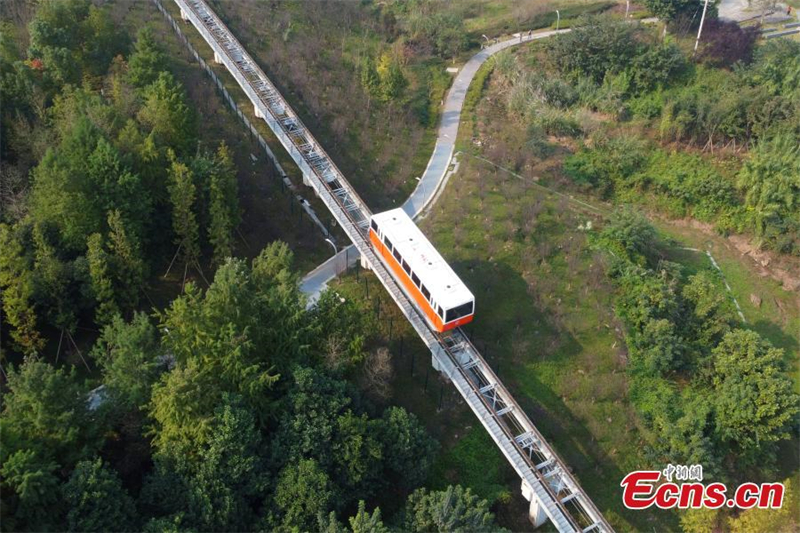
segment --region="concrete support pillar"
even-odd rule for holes
[[[265,117],[261,112],[258,107],[259,106],[254,105],[254,113],[257,118],[265,119]]]
[[[522,480],[521,489],[523,497],[530,502],[529,511],[529,519],[535,529],[542,526],[548,519],[543,506],[535,495],[532,489],[525,480]]]
[[[222,64],[223,63],[222,59],[216,51],[214,53],[214,62],[218,64]]]
[[[180,15],[181,17],[184,21],[188,21],[189,19],[188,15],[182,8],[180,11]]]
[[[360,265],[362,269],[367,270],[371,270],[371,267],[369,263],[363,255],[360,255]]]

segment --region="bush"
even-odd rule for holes
[[[578,183],[585,183],[597,188],[605,196],[609,196],[614,190],[617,184],[623,184],[643,166],[645,159],[646,143],[637,137],[629,136],[606,137],[600,136],[592,140],[594,144],[590,149],[585,147],[565,160],[564,167],[567,174]]]
[[[630,69],[631,75],[632,88],[637,91],[642,92],[651,90],[659,86],[667,85],[669,81],[686,68],[686,61],[681,51],[676,45],[669,43],[647,47],[644,52],[633,58]]]
[[[581,19],[571,32],[559,35],[547,43],[552,57],[558,58],[557,66],[562,72],[586,76],[600,83],[608,72],[616,72],[625,68],[640,47],[634,38],[634,28],[626,22],[605,16],[595,16]]]
[[[534,116],[532,125],[541,127],[547,134],[555,136],[567,136],[571,137],[580,135],[582,132],[580,124],[569,114],[563,111],[551,108],[542,108]]]
[[[748,63],[752,60],[754,46],[758,37],[757,26],[742,27],[735,22],[716,19],[706,20],[703,30],[701,44],[697,56],[698,60],[708,65],[723,68],[732,68],[737,62]]]

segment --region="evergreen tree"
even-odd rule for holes
[[[187,104],[185,91],[180,83],[168,72],[160,72],[156,80],[143,89],[143,105],[138,115],[139,120],[144,124],[150,127],[158,145],[170,147],[180,154],[184,154],[194,147],[196,136],[196,117],[191,107]]]
[[[424,489],[420,489],[411,494],[408,498],[404,512],[403,529],[412,532],[495,532],[504,530],[495,524],[494,516],[489,510],[488,501],[480,499],[471,493],[470,489],[465,489],[458,485],[449,487],[443,491],[428,491]]]
[[[45,341],[37,330],[37,318],[32,299],[35,287],[33,273],[22,244],[12,228],[4,224],[0,224],[0,289],[2,289],[2,302],[4,318],[12,328],[10,334],[13,341],[22,352],[28,354],[36,353],[44,347]]]
[[[721,343],[712,351],[714,372],[713,377],[716,426],[719,438],[737,451],[738,465],[750,465],[761,464],[773,460],[774,444],[790,436],[790,430],[800,409],[800,398],[792,389],[792,381],[784,374],[783,351],[773,347],[753,331],[737,329],[725,335]]]
[[[51,243],[43,224],[35,224],[33,228],[34,254],[34,266],[38,288],[37,293],[37,299],[44,303],[43,307],[48,310],[48,319],[50,323],[62,330],[74,331],[77,320],[75,313],[74,299],[69,292],[70,274],[65,263],[58,257],[56,249]]]
[[[49,530],[48,524],[54,517],[52,511],[60,501],[59,482],[56,472],[59,465],[53,461],[42,459],[34,450],[22,449],[11,454],[2,466],[1,472],[4,486],[4,498],[13,510],[13,517],[18,523],[4,524],[8,529],[13,530],[29,529],[34,530]],[[44,513],[45,509],[50,509],[52,513]],[[4,520],[12,518],[4,514]]]
[[[274,497],[274,501],[283,516],[283,525],[288,529],[296,529],[300,531],[311,531],[315,529],[317,516],[326,513],[338,505],[335,488],[325,471],[312,459],[302,459],[295,463],[291,463],[284,468],[279,475]]]
[[[349,519],[350,526],[353,533],[389,533],[389,529],[384,525],[381,519],[381,513],[380,508],[376,507],[372,513],[367,512],[365,506],[365,502],[360,499],[357,514]]]
[[[112,400],[127,409],[140,409],[150,400],[152,386],[158,378],[160,365],[158,358],[161,352],[157,330],[145,313],[136,312],[129,324],[117,315],[103,329],[92,351],[92,356],[102,371],[104,384]]]
[[[223,142],[219,147],[210,179],[209,192],[209,208],[210,218],[208,230],[208,236],[214,250],[214,262],[219,266],[232,254],[233,242],[233,232],[239,223],[238,189],[236,171],[229,149]]]
[[[379,97],[381,94],[381,80],[376,69],[374,60],[371,55],[366,54],[362,60],[361,69],[361,85],[369,97]]]
[[[114,209],[108,213],[110,259],[118,284],[117,295],[124,308],[131,309],[135,307],[139,300],[139,295],[145,281],[145,266],[141,256],[139,245],[134,235],[127,231],[125,223],[119,210]]]
[[[433,462],[438,443],[431,438],[416,417],[400,407],[392,407],[383,412],[380,436],[384,450],[383,468],[389,471],[391,483],[407,489],[412,489],[423,483]]]
[[[103,532],[110,531],[134,531],[136,521],[134,501],[123,487],[116,472],[104,464],[101,458],[90,461],[83,461],[77,464],[69,480],[64,487],[64,498],[69,508],[67,519],[69,531]]]
[[[86,404],[86,389],[77,383],[74,371],[68,374],[35,357],[28,357],[19,369],[9,368],[7,385],[8,391],[4,396],[4,404],[0,420],[2,424],[0,454],[0,463],[4,464],[8,456],[15,450],[32,450],[41,458],[57,458],[62,466],[69,467],[95,449],[98,444],[95,431],[89,421]]]
[[[128,78],[135,87],[144,87],[151,84],[157,79],[159,74],[167,69],[167,58],[156,41],[151,26],[145,26],[138,31],[134,47],[134,51],[131,55],[128,62]]]
[[[171,163],[169,171],[169,191],[172,209],[173,230],[175,234],[175,244],[179,246],[181,259],[186,264],[196,264],[200,256],[199,241],[199,231],[194,208],[196,197],[196,191],[192,173],[186,165],[178,161],[172,153],[170,153]]]
[[[87,258],[92,289],[97,306],[95,314],[98,324],[108,324],[114,316],[119,314],[119,308],[116,302],[114,288],[110,271],[109,258],[104,246],[102,237],[98,232],[89,236],[87,243]]]
[[[377,71],[381,84],[381,92],[382,96],[385,101],[392,101],[398,99],[402,94],[408,83],[397,60],[390,53],[384,53],[381,58],[377,67]]]

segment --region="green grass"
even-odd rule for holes
[[[422,228],[476,296],[476,319],[471,328],[479,348],[535,424],[567,462],[602,512],[621,530],[646,529],[650,519],[658,529],[674,529],[676,515],[665,512],[653,513],[629,512],[620,504],[619,481],[631,469],[648,466],[639,453],[640,439],[626,395],[623,340],[613,312],[612,289],[606,282],[600,258],[586,246],[585,235],[577,227],[588,218],[530,184],[520,181],[470,158],[465,159],[459,172],[429,218],[422,223]]]
[[[425,485],[432,489],[445,489],[448,485],[458,483],[471,488],[474,493],[492,503],[509,501],[511,497],[511,488],[505,482],[503,474],[506,466],[505,459],[483,427],[477,424],[477,419],[475,425],[469,426],[464,436],[451,447],[440,454]]]

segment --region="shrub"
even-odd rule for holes
[[[731,68],[738,62],[749,63],[752,59],[754,46],[758,36],[757,26],[742,27],[735,22],[716,19],[706,20],[703,30],[702,39],[702,45],[699,49],[697,56],[700,61],[708,65],[723,68]]]
[[[557,65],[564,73],[583,75],[591,78],[599,84],[608,72],[616,72],[628,65],[631,57],[636,55],[639,46],[634,37],[634,28],[626,22],[605,16],[594,16],[581,19],[571,32],[559,35],[547,44],[552,56],[559,59]]]
[[[630,68],[632,88],[637,91],[642,92],[651,90],[659,86],[664,86],[674,77],[686,68],[686,61],[680,49],[675,44],[667,43],[647,47],[644,52],[634,57]]]
[[[599,136],[593,139],[594,144],[592,148],[585,147],[565,160],[564,167],[567,174],[578,183],[585,183],[597,188],[606,197],[614,191],[616,183],[624,184],[634,174],[639,170],[645,161],[644,153],[646,148],[646,143],[640,139],[632,136],[625,136],[609,137]]]

